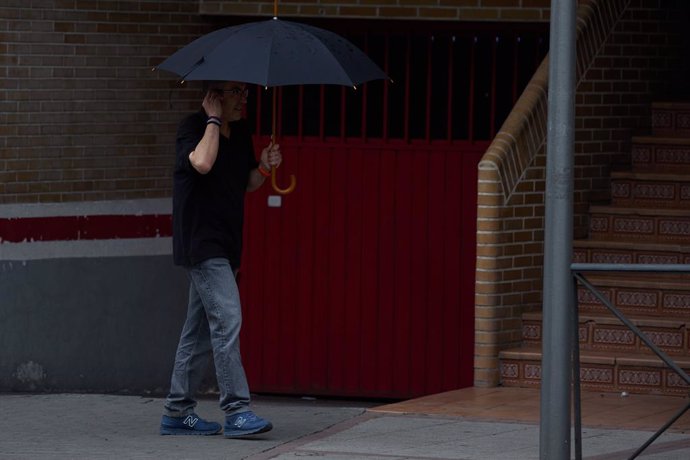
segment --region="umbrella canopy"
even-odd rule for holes
[[[198,38],[166,59],[157,69],[173,72],[185,80],[203,80],[236,81],[258,84],[266,87],[273,86],[312,84],[334,84],[352,86],[371,80],[388,78],[384,72],[360,50],[346,39],[329,31],[308,25],[273,18],[269,20],[244,24],[218,30]]]

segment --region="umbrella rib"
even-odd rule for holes
[[[181,76],[180,81],[184,81],[187,77],[190,74],[200,66],[205,60],[205,56],[202,56],[185,74]]]

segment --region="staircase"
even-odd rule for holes
[[[652,107],[652,136],[633,137],[631,170],[612,173],[611,205],[591,207],[589,238],[573,242],[575,262],[621,263],[690,264],[690,103],[654,103]],[[668,368],[629,330],[621,323],[584,287],[578,289],[579,317],[579,334],[582,388],[599,391],[686,395],[690,389],[681,378]],[[676,274],[611,273],[587,275],[588,280],[682,368],[690,371],[690,275]],[[502,351],[499,356],[501,379],[503,386],[536,387],[540,384],[542,321],[540,312],[523,314],[522,344],[520,348]]]

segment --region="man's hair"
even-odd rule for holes
[[[202,90],[204,94],[214,87],[222,86],[224,83],[224,81],[212,80],[203,80]]]

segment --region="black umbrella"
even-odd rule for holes
[[[329,31],[304,24],[280,20],[276,17],[270,20],[248,23],[218,30],[202,36],[176,52],[155,69],[170,71],[180,76],[182,80],[204,80],[235,81],[258,84],[266,87],[307,84],[334,84],[352,86],[371,80],[388,78],[384,72],[360,50],[346,39]],[[291,186],[281,190],[275,183],[275,168],[272,169],[272,181],[274,189],[280,193],[290,193],[296,185],[295,177],[291,175]],[[276,94],[274,89],[273,96],[273,137],[275,130]]]

